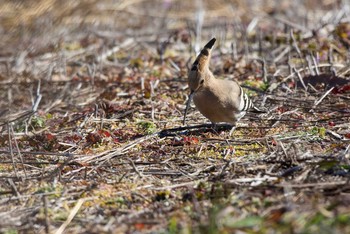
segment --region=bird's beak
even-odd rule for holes
[[[195,91],[191,91],[190,95],[189,95],[185,110],[184,115],[183,121],[183,125],[185,125],[186,117],[188,110],[189,107],[193,98],[194,92]]]

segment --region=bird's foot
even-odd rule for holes
[[[212,123],[211,126],[211,130],[212,128],[213,132],[219,136],[222,131],[226,131],[230,129],[231,129],[230,134],[231,136],[231,130],[233,133],[234,129],[232,131],[232,128],[235,128],[235,125],[224,123],[225,124]]]
[[[218,134],[219,136],[218,129],[218,125],[217,124],[212,122],[211,124],[211,128],[217,136]]]

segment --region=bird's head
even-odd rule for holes
[[[199,54],[193,64],[189,72],[188,73],[188,82],[191,92],[194,92],[198,90],[204,85],[205,85],[206,81],[209,76],[210,72],[209,67],[209,63],[211,56],[211,52],[212,48],[215,43],[216,39],[212,38],[204,47]]]

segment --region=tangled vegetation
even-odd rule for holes
[[[22,1],[4,0],[0,6],[0,189],[0,233],[30,232],[64,233],[272,233],[350,233],[350,80],[349,57],[350,35],[350,8],[345,1],[328,0],[288,1],[241,1],[237,0],[161,1],[98,0],[79,1],[57,0]],[[216,76],[222,79],[235,79],[245,88],[257,106],[268,111],[260,114],[249,113],[241,120],[231,137],[224,125],[214,129],[203,126],[207,121],[192,105],[187,116],[187,126],[182,126],[183,113],[188,93],[187,71],[196,54],[206,41],[214,36],[218,39],[210,67]]]

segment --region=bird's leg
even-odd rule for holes
[[[229,137],[231,137],[233,132],[234,132],[236,128],[236,124],[235,126],[234,124],[229,133]]]
[[[219,135],[218,131],[218,127],[216,123],[212,122],[211,123],[212,126],[211,127],[214,132],[218,135]]]

